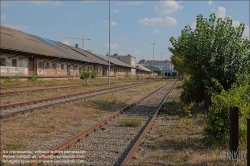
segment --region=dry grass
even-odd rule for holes
[[[30,93],[23,93],[18,95],[6,96],[2,96],[1,99],[0,103],[2,106],[4,105],[16,103],[25,102],[30,101],[43,99],[61,96],[78,93],[82,92],[95,90],[107,88],[110,86],[106,85],[102,85],[98,86],[90,85],[88,86],[81,86],[77,88],[70,88],[70,87],[66,89],[58,89],[52,90],[38,91]],[[119,86],[129,84],[127,83],[114,83],[116,84],[112,84],[111,87],[117,87]]]
[[[236,163],[231,161],[223,159],[221,155],[223,151],[229,151],[228,146],[207,146],[207,140],[203,134],[203,129],[206,124],[206,117],[204,112],[198,113],[194,112],[192,116],[187,113],[183,108],[185,105],[179,101],[179,98],[181,90],[176,88],[173,91],[166,107],[157,120],[150,135],[147,135],[144,141],[144,143],[140,148],[141,150],[137,153],[136,158],[132,161],[132,165],[158,165],[181,166],[179,165],[188,166],[205,165],[209,166],[216,165],[232,165]],[[239,161],[237,165],[246,165],[246,161]],[[179,82],[175,87],[178,87]]]
[[[13,149],[13,145],[18,145],[21,143],[22,146],[16,146],[21,150],[47,150],[51,149],[60,143],[99,121],[105,117],[106,117],[118,109],[120,109],[129,104],[134,100],[140,98],[146,94],[144,93],[150,93],[146,90],[150,90],[152,91],[161,85],[162,85],[162,82],[155,82],[153,83],[147,84],[129,89],[85,99],[81,101],[76,102],[69,104],[56,104],[53,108],[41,110],[36,112],[23,115],[16,116],[8,119],[4,119],[1,124],[2,140],[3,149]]]
[[[129,116],[125,116],[120,119],[119,120],[119,126],[126,127],[137,127],[141,125],[142,121],[143,120],[139,117],[131,116],[133,117]]]

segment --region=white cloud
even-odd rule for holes
[[[196,22],[193,22],[190,26],[192,29],[193,30],[197,29],[196,28]]]
[[[93,3],[97,1],[94,0],[83,0],[85,1],[81,1],[81,3]]]
[[[161,17],[157,18],[147,18],[141,19],[139,20],[139,24],[144,25],[161,25],[170,26],[174,26],[178,24],[177,20],[176,19],[172,17],[167,16],[164,18]]]
[[[111,21],[110,24],[112,26],[116,26],[118,24],[114,21]],[[107,26],[109,25],[109,21],[105,20],[105,21],[102,22]]]
[[[210,0],[206,3],[210,6],[211,6],[213,2],[214,1]]]
[[[110,48],[113,49],[118,49],[119,47],[119,45],[117,44],[110,44]],[[109,44],[107,42],[106,47],[109,48]]]
[[[129,54],[135,55],[139,56],[137,55],[141,55],[141,52],[139,48],[131,48],[129,49],[133,51],[129,51]],[[131,53],[132,52],[134,53]]]
[[[65,41],[61,42],[67,45],[70,45],[70,42],[68,40],[63,40]]]
[[[123,41],[124,41],[128,40],[124,37],[120,37],[119,39]]]
[[[60,6],[64,4],[60,1],[30,1],[30,3],[37,5],[49,5]]]
[[[221,18],[225,18],[226,16],[226,11],[225,7],[218,6],[220,7],[217,8],[216,15],[217,17]]]
[[[157,29],[153,29],[155,30],[152,32],[157,33],[159,33],[161,31]]]
[[[144,2],[140,1],[131,1],[129,2],[117,2],[117,4],[118,6],[131,5],[131,6],[140,5]]]
[[[117,13],[121,12],[117,9],[113,10],[113,13]]]
[[[0,6],[3,7],[10,7],[11,5],[12,4],[2,1],[0,1]]]
[[[245,28],[242,36],[245,38],[246,36],[249,40],[250,38],[249,34],[250,36],[249,31],[250,31],[249,26],[245,25]]]
[[[141,53],[141,51],[139,50],[135,50],[134,53],[134,55],[140,55]]]
[[[183,5],[182,7],[178,2],[174,1],[161,1],[159,6],[157,6],[155,7],[155,11],[160,14],[169,14],[183,9]]]
[[[118,24],[115,22],[111,22],[111,26],[116,26]]]
[[[236,20],[233,20],[232,23],[233,28],[234,27],[238,27],[240,24],[240,22]]]
[[[2,21],[7,20],[6,16],[3,14],[1,14],[1,19]]]
[[[142,1],[133,1],[135,2],[132,1],[127,3],[129,4],[127,5],[138,5],[142,4]]]

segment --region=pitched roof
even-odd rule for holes
[[[138,64],[136,65],[138,70],[141,70],[145,71],[152,72],[152,71],[145,67],[141,65]]]
[[[13,50],[18,51],[37,54],[45,56],[53,57],[57,57],[71,59],[78,60],[77,58],[73,57],[69,54],[53,45],[49,43],[46,43],[44,38],[42,38],[32,35],[25,33],[21,31],[10,28],[4,26],[0,26],[1,33],[0,38],[1,43],[0,47],[3,49]]]
[[[48,41],[51,42],[51,43],[57,45],[55,46],[62,50],[68,53],[81,61],[89,62],[94,63],[95,63],[94,61],[85,56],[84,56],[76,51],[59,42],[51,40]]]
[[[60,42],[58,43],[62,44],[71,49],[78,52],[79,53],[85,56],[95,62],[99,64],[108,65],[108,63],[100,58],[97,57],[91,53],[85,50],[83,50],[79,48],[74,47],[69,45],[64,44]]]
[[[118,60],[118,59],[110,57],[110,62],[118,66],[128,67],[129,68],[134,68],[134,67],[123,62]],[[100,55],[102,54],[92,53],[94,54],[98,57],[108,62],[108,56]]]

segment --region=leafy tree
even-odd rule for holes
[[[188,86],[192,86],[192,88],[188,87],[185,89],[182,98],[183,100],[188,99],[188,102],[193,101],[198,102],[202,100],[204,90],[206,86],[213,86],[212,78],[216,79],[222,85],[225,90],[229,90],[234,82],[235,83],[240,86],[243,79],[250,76],[249,75],[250,58],[249,57],[250,43],[248,39],[243,39],[242,36],[245,24],[241,23],[236,29],[232,24],[232,19],[228,17],[224,19],[220,18],[216,19],[215,13],[212,13],[209,19],[203,17],[201,14],[197,16],[196,25],[196,29],[192,31],[189,25],[182,30],[181,36],[177,39],[173,37],[170,38],[170,42],[172,43],[174,52],[173,62],[177,70],[183,70],[178,65],[178,64],[185,69],[185,72],[191,76],[189,82]],[[179,59],[182,62],[178,62]],[[187,91],[191,89],[193,91]],[[198,92],[194,92],[195,89]],[[199,95],[194,97],[193,95]]]
[[[183,79],[185,74],[186,74],[185,69],[185,65],[183,63],[183,58],[181,58],[178,54],[173,48],[169,47],[168,50],[173,54],[170,58],[172,63],[173,63],[174,67],[174,69],[178,71],[178,74],[181,79]]]

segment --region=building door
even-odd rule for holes
[[[28,58],[28,75],[30,76],[34,75],[34,59],[32,58]]]
[[[67,76],[70,76],[70,65],[67,65]]]

